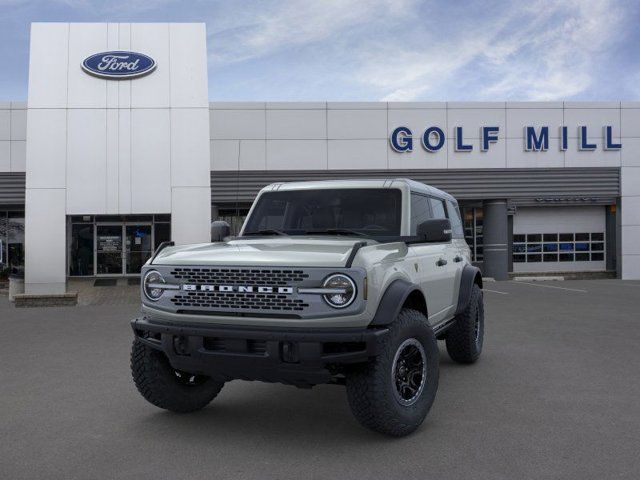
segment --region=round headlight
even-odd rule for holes
[[[333,274],[325,279],[322,287],[333,291],[323,295],[324,300],[331,306],[335,308],[342,308],[346,307],[352,303],[356,296],[356,288],[355,284],[351,278],[342,274]]]
[[[143,282],[143,290],[145,295],[149,300],[156,301],[163,295],[164,289],[157,286],[160,284],[164,284],[165,280],[160,273],[154,270],[151,270],[145,274]]]

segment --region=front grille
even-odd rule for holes
[[[310,276],[301,270],[285,269],[260,269],[226,268],[184,267],[178,267],[171,270],[171,275],[175,278],[188,283],[200,283],[234,285],[243,285],[248,284],[253,285],[284,286],[307,279]]]
[[[203,346],[206,350],[210,351],[234,353],[245,353],[263,356],[267,355],[267,345],[265,340],[255,340],[251,339],[247,340],[241,339],[229,339],[214,337],[205,337],[203,340]]]
[[[289,298],[285,295],[264,293],[239,293],[190,291],[177,294],[170,301],[177,307],[199,307],[212,309],[253,310],[290,311],[301,311],[310,305],[299,299]]]

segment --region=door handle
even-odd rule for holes
[[[448,263],[446,259],[442,258],[440,258],[436,263],[437,266],[440,267],[446,265]]]
[[[456,262],[457,263],[462,261],[463,259],[464,258],[458,255],[454,258],[454,262]]]

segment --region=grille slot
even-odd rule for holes
[[[248,284],[260,286],[262,285],[275,286],[285,286],[295,282],[300,282],[310,277],[303,270],[285,269],[259,269],[225,268],[183,267],[176,267],[171,271],[171,275],[175,278],[186,282],[197,283],[210,283],[230,285],[244,285]]]

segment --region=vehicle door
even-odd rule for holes
[[[464,228],[457,203],[450,200],[446,200],[447,213],[451,223],[452,229],[452,244],[454,251],[454,265],[456,270],[455,275],[455,280],[453,296],[453,305],[457,306],[461,278],[463,269],[466,264],[465,259],[469,253],[468,248],[464,236]]]
[[[436,267],[440,274],[442,284],[443,296],[442,302],[443,306],[442,314],[440,320],[447,319],[454,314],[456,306],[457,294],[460,279],[462,260],[460,252],[457,246],[453,241],[440,244],[436,244],[441,248],[440,255],[437,260]],[[448,218],[446,206],[444,200],[436,197],[429,197],[430,206],[433,218],[440,219]]]
[[[444,263],[448,253],[446,244],[434,243],[415,243],[410,246],[415,269],[416,281],[420,286],[426,298],[430,324],[435,325],[445,318],[451,308],[451,296],[449,290],[449,280],[446,266],[448,262]],[[433,217],[428,196],[416,193],[411,193],[411,226],[410,235],[416,235],[419,224]]]

